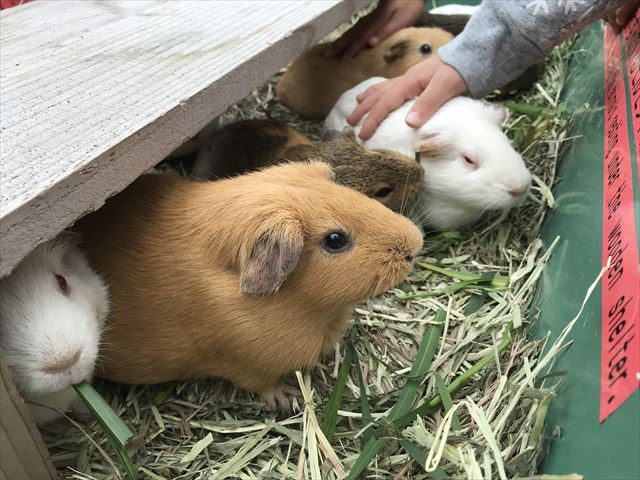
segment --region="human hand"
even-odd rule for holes
[[[375,47],[391,35],[403,28],[413,26],[422,14],[424,6],[424,0],[382,0],[373,12],[358,21],[356,25],[335,41],[325,53],[326,57],[341,57],[343,60],[354,57],[365,47]]]
[[[621,32],[624,27],[633,17],[636,11],[640,6],[640,0],[629,0],[621,7],[614,10],[604,17],[603,18],[609,25],[609,26],[616,34]]]
[[[366,113],[367,116],[359,135],[363,141],[371,137],[379,125],[387,116],[391,112],[400,106],[408,99],[418,97],[405,119],[406,123],[413,128],[417,128],[423,125],[441,105],[450,99],[467,91],[467,87],[464,80],[454,68],[444,63],[437,54],[419,63],[410,68],[404,75],[387,80],[371,87],[357,97],[359,104],[352,114],[346,120],[354,127]]]

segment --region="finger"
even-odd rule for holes
[[[374,47],[378,45],[385,40],[390,36],[400,30],[401,26],[394,20],[394,15],[392,15],[388,22],[385,23],[374,36],[370,37],[368,41],[369,46]]]
[[[325,52],[324,55],[326,57],[337,57],[341,55],[348,46],[352,40],[346,35],[338,39],[333,42]]]
[[[366,25],[359,34],[345,51],[342,57],[343,60],[355,57],[362,49],[369,45],[370,38],[376,35],[376,32],[380,29],[382,24],[384,24],[385,20],[384,18],[375,18]]]
[[[623,27],[626,25],[633,16],[638,8],[640,7],[640,0],[636,0],[632,1],[628,1],[625,5],[615,11],[615,22],[618,26]]]
[[[341,60],[347,60],[353,58],[362,50],[367,46],[369,37],[367,36],[363,36],[353,41],[345,51],[342,55]]]
[[[325,52],[325,56],[330,57],[332,56],[337,57],[343,54],[353,42],[365,35],[369,25],[372,21],[371,17],[368,16],[363,18],[338,39],[332,43],[331,47]]]
[[[371,96],[366,99],[357,105],[353,112],[346,119],[348,123],[352,126],[357,125],[364,115],[368,113],[375,104],[376,102],[377,96]]]
[[[362,140],[367,140],[373,135],[380,124],[388,115],[392,111],[398,106],[393,107],[393,103],[390,103],[379,101],[370,110],[360,131],[359,136]],[[401,104],[402,100],[398,103]]]
[[[615,12],[612,12],[602,17],[602,21],[603,19],[607,25],[607,27],[605,28],[609,28],[612,32],[616,34],[619,33],[620,29],[616,23]]]
[[[403,104],[405,100],[411,96],[406,87],[401,89],[397,82],[394,84],[389,84],[385,90],[381,91],[379,95],[369,97],[367,100],[373,104],[367,116],[358,137],[364,140],[370,138],[384,119],[393,111]]]
[[[413,106],[405,119],[406,123],[413,128],[417,128],[421,126],[447,101],[457,95],[461,94],[466,90],[466,86],[455,70],[453,72],[457,79],[446,69],[440,68],[435,74],[424,90],[416,100]]]
[[[369,87],[363,92],[357,95],[356,98],[358,102],[362,102],[363,101],[367,98],[381,89],[385,85],[388,80],[386,80],[374,85],[373,85]]]

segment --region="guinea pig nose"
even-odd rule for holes
[[[80,350],[73,352],[68,352],[60,356],[58,356],[53,360],[47,364],[44,370],[47,373],[59,373],[64,371],[72,366],[77,363],[80,357]]]
[[[411,255],[408,255],[404,257],[407,262],[411,262],[413,261],[415,257]]]

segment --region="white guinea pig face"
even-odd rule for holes
[[[531,177],[521,157],[513,148],[508,139],[497,125],[465,118],[458,124],[430,125],[430,130],[438,133],[428,133],[424,139],[416,142],[415,148],[421,152],[421,162],[425,170],[425,186],[440,197],[475,210],[491,210],[508,209],[523,202],[529,190]]]
[[[63,390],[76,383],[91,378],[98,353],[100,331],[108,308],[106,287],[98,275],[93,272],[82,254],[66,237],[42,244],[24,260],[11,275],[0,282],[0,304],[2,315],[0,326],[0,347],[13,371],[13,376],[18,389],[28,398]]]

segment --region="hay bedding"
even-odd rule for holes
[[[125,386],[96,381],[97,388],[137,434],[130,445],[142,478],[159,479],[252,478],[339,478],[352,468],[374,428],[385,425],[384,444],[366,471],[365,478],[505,478],[533,476],[546,444],[541,431],[553,388],[540,386],[562,344],[543,349],[544,341],[531,341],[526,334],[537,313],[530,307],[535,286],[552,248],[544,250],[538,233],[546,209],[553,206],[552,186],[559,152],[565,138],[568,121],[563,115],[559,97],[572,47],[568,42],[549,55],[544,77],[530,91],[513,98],[507,130],[535,177],[527,203],[504,218],[490,217],[471,230],[427,235],[424,251],[408,281],[396,289],[357,306],[352,327],[346,341],[313,370],[291,378],[301,386],[303,397],[293,398],[293,414],[282,417],[267,409],[261,399],[216,379],[154,386]],[[47,426],[43,434],[63,478],[90,479],[123,478],[109,444],[94,422],[83,426],[69,419]],[[321,131],[321,122],[303,120],[278,103],[273,90],[277,76],[222,115],[223,124],[247,118],[269,117],[284,120],[317,141]],[[407,427],[394,428],[386,418],[406,383],[412,383],[416,391],[414,406],[425,401],[446,405],[409,423]],[[432,328],[437,310],[445,314],[430,368],[416,377],[409,374],[426,329]],[[337,411],[328,404],[338,376],[346,381]],[[322,434],[320,424],[335,413],[337,425],[329,440]],[[188,162],[170,161],[159,167],[188,172]],[[453,409],[448,398],[447,386],[453,391]],[[358,356],[359,371],[348,360]]]

